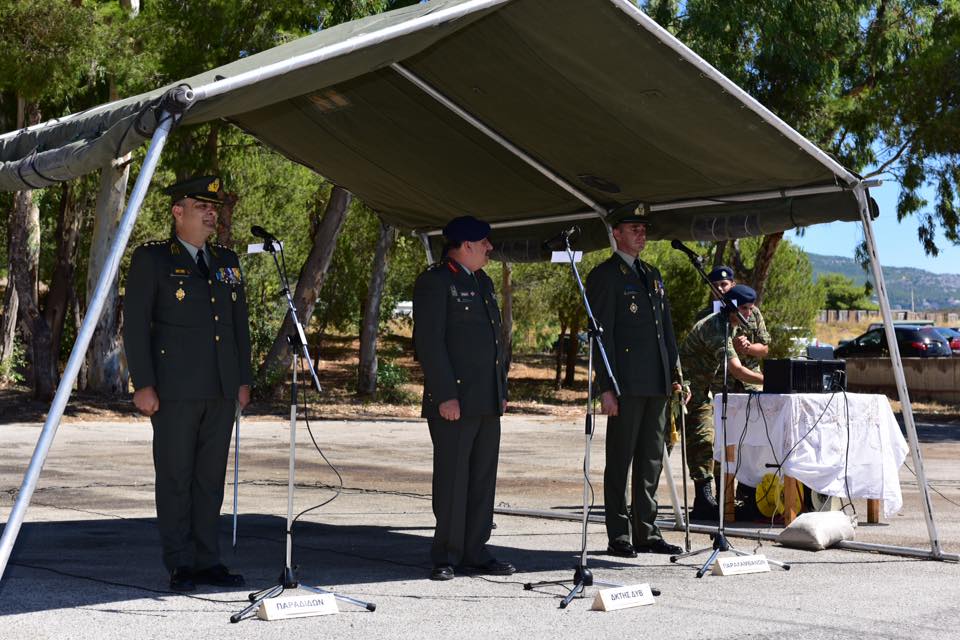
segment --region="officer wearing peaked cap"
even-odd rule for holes
[[[613,211],[609,218],[617,248],[613,255],[594,269],[587,278],[586,289],[591,307],[603,331],[604,348],[621,392],[618,398],[603,366],[597,370],[596,382],[603,412],[608,416],[606,442],[606,466],[604,474],[604,499],[608,540],[607,554],[623,557],[635,557],[638,552],[678,554],[682,549],[665,541],[655,522],[657,513],[656,490],[661,473],[667,422],[667,406],[671,393],[679,388],[677,347],[663,279],[656,267],[639,259],[639,254],[644,249],[650,221],[643,207],[631,202]],[[632,466],[632,517],[627,507],[626,483]]]
[[[504,575],[516,572],[512,564],[495,559],[487,546],[492,524],[500,435],[500,418],[507,406],[507,374],[500,337],[501,319],[492,281],[482,269],[487,263],[492,246],[488,239],[490,225],[473,217],[464,215],[449,222],[443,231],[446,244],[444,258],[419,275],[414,287],[414,347],[425,377],[421,415],[427,419],[433,447],[433,510],[437,521],[430,555],[433,565],[431,580],[452,580],[456,566],[465,566],[481,573]]]
[[[170,587],[177,591],[191,591],[198,582],[230,587],[243,585],[243,577],[229,572],[220,561],[218,521],[223,497],[225,471],[235,410],[249,403],[251,378],[248,313],[239,261],[235,253],[225,247],[206,241],[215,232],[221,187],[217,176],[200,176],[169,186],[164,192],[171,197],[174,233],[169,240],[149,242],[135,249],[126,280],[124,303],[124,345],[135,390],[133,401],[139,412],[150,417],[153,427],[153,453],[156,476],[156,502],[164,565],[170,572]]]

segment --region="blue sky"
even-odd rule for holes
[[[871,189],[870,193],[879,205],[880,215],[874,222],[874,233],[877,239],[877,248],[881,263],[885,266],[914,267],[937,273],[960,273],[960,247],[951,244],[938,233],[937,244],[941,251],[937,258],[925,255],[916,233],[917,223],[914,215],[898,223],[896,219],[896,203],[900,187],[895,181],[887,181],[880,187]],[[855,248],[863,240],[863,232],[860,223],[835,222],[808,227],[803,237],[798,237],[795,231],[788,231],[785,236],[808,252],[829,255],[853,257]],[[926,195],[932,206],[933,195],[931,190]]]

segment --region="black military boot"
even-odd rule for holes
[[[712,479],[701,480],[695,481],[695,497],[693,509],[690,514],[690,518],[697,520],[718,521],[718,504],[713,494]]]

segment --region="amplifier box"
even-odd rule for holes
[[[845,360],[775,359],[765,360],[763,370],[764,375],[763,392],[768,393],[821,393],[844,390],[846,386]]]

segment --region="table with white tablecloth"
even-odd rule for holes
[[[896,514],[903,505],[898,472],[909,450],[886,396],[837,392],[811,394],[728,394],[726,436],[722,430],[721,396],[714,397],[715,433],[714,459],[727,459],[728,472],[750,486],[758,486],[764,475],[777,470],[768,465],[781,465],[786,486],[793,479],[824,495],[881,501],[886,518]]]

